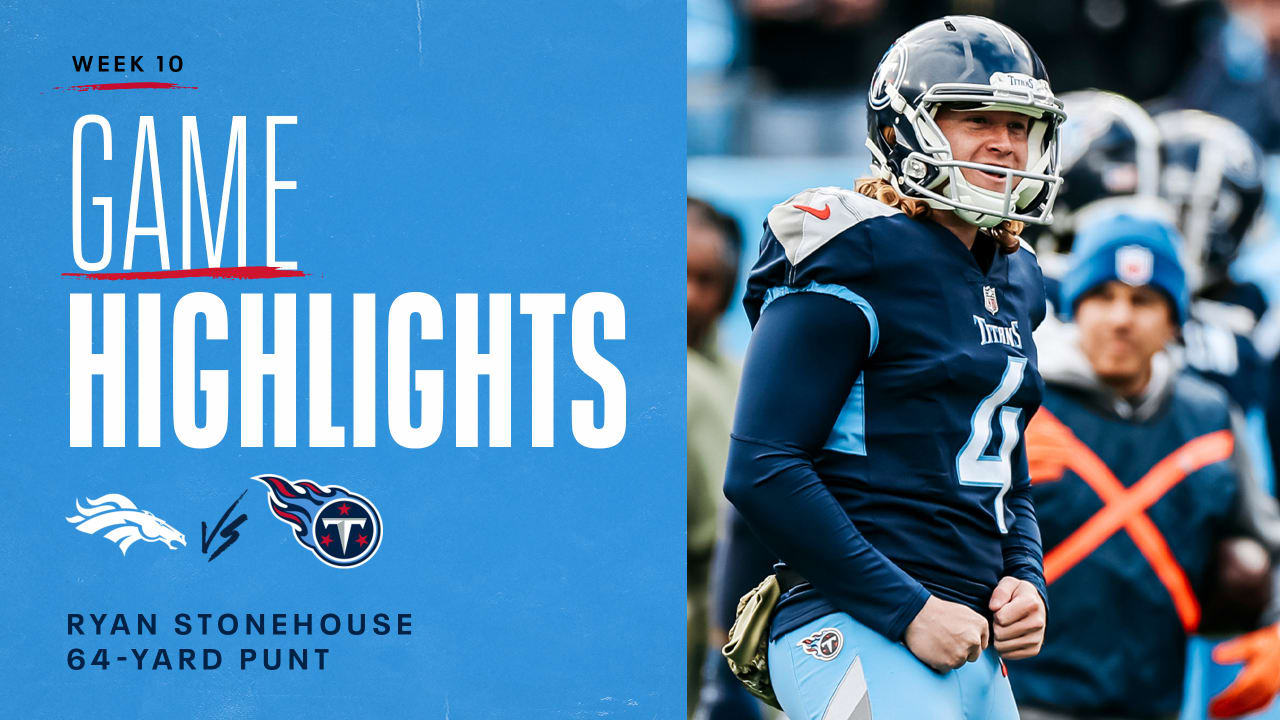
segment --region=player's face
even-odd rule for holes
[[[1026,115],[1011,111],[977,110],[956,111],[942,106],[936,113],[935,120],[950,144],[954,159],[1020,170],[1026,170],[1029,126],[1031,119]],[[1003,192],[1006,176],[963,167],[960,171],[968,182],[982,189]],[[1015,187],[1018,182],[1016,176],[1012,182]]]
[[[689,347],[700,344],[720,313],[724,298],[726,284],[723,252],[724,240],[716,229],[690,215],[687,230],[687,339]]]
[[[1117,281],[1110,281],[1087,294],[1077,305],[1075,315],[1080,334],[1080,346],[1098,377],[1126,397],[1131,397],[1142,392],[1150,378],[1152,357],[1173,338],[1175,330],[1168,301],[1162,293],[1151,286],[1133,287]]]

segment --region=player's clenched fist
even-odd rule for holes
[[[977,660],[988,644],[988,625],[986,619],[966,606],[931,596],[906,630],[904,640],[907,647],[918,658],[937,672],[943,672],[960,667],[966,663]]]
[[[1043,600],[1034,585],[1026,581],[1006,576],[1000,580],[989,602],[989,609],[993,611],[994,646],[1003,658],[1014,660],[1032,657],[1038,653],[1043,642],[1046,618],[1046,610]]]

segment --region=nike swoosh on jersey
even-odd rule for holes
[[[794,208],[799,209],[812,215],[821,220],[825,220],[830,217],[831,211],[828,203],[821,211],[808,206],[800,205],[793,205]]]

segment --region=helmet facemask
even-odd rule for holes
[[[904,194],[924,198],[932,208],[953,211],[965,221],[982,228],[994,227],[1005,220],[1044,225],[1052,222],[1052,205],[1062,181],[1058,173],[1058,128],[1065,115],[1045,84],[1011,89],[1009,80],[993,76],[993,85],[957,83],[938,84],[928,89],[915,108],[904,99],[891,84],[880,87],[890,105],[907,124],[915,139],[915,146],[902,161],[897,173],[892,171],[886,158],[870,139],[867,144],[873,155],[873,170]],[[934,118],[939,107],[952,103],[964,105],[967,110],[995,110],[1016,112],[1028,116],[1026,169],[1015,169],[954,159],[951,145]],[[1003,191],[987,190],[968,181],[961,172],[965,167],[1002,176],[1005,181]],[[902,143],[903,147],[911,148],[912,143]]]

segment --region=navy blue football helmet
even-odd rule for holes
[[[1037,224],[1049,224],[1054,198],[1062,181],[1058,172],[1058,129],[1065,116],[1061,102],[1053,95],[1045,68],[1036,53],[1020,35],[1000,23],[978,16],[950,16],[920,25],[899,38],[883,56],[873,76],[868,94],[868,145],[872,154],[872,174],[889,182],[902,194],[925,199],[932,207],[955,211],[958,216],[979,227],[992,227],[1007,219]],[[961,110],[987,109],[1018,112],[1029,116],[1027,167],[1021,170],[954,159],[948,140],[933,118],[938,108],[945,104]],[[1005,177],[1004,192],[978,188],[964,179],[961,168],[971,168]]]
[[[1159,114],[1155,119],[1161,133],[1164,164],[1161,193],[1177,210],[1184,241],[1184,261],[1205,274],[1194,284],[1201,286],[1222,280],[1261,210],[1264,198],[1263,154],[1246,132],[1230,120],[1198,110],[1175,110]]]
[[[1062,149],[1060,173],[1064,182],[1055,202],[1051,233],[1058,252],[1070,252],[1079,213],[1100,200],[1122,196],[1157,197],[1160,189],[1160,133],[1155,122],[1139,104],[1119,94],[1097,90],[1083,90],[1062,94],[1061,99],[1069,118],[1061,128]]]

